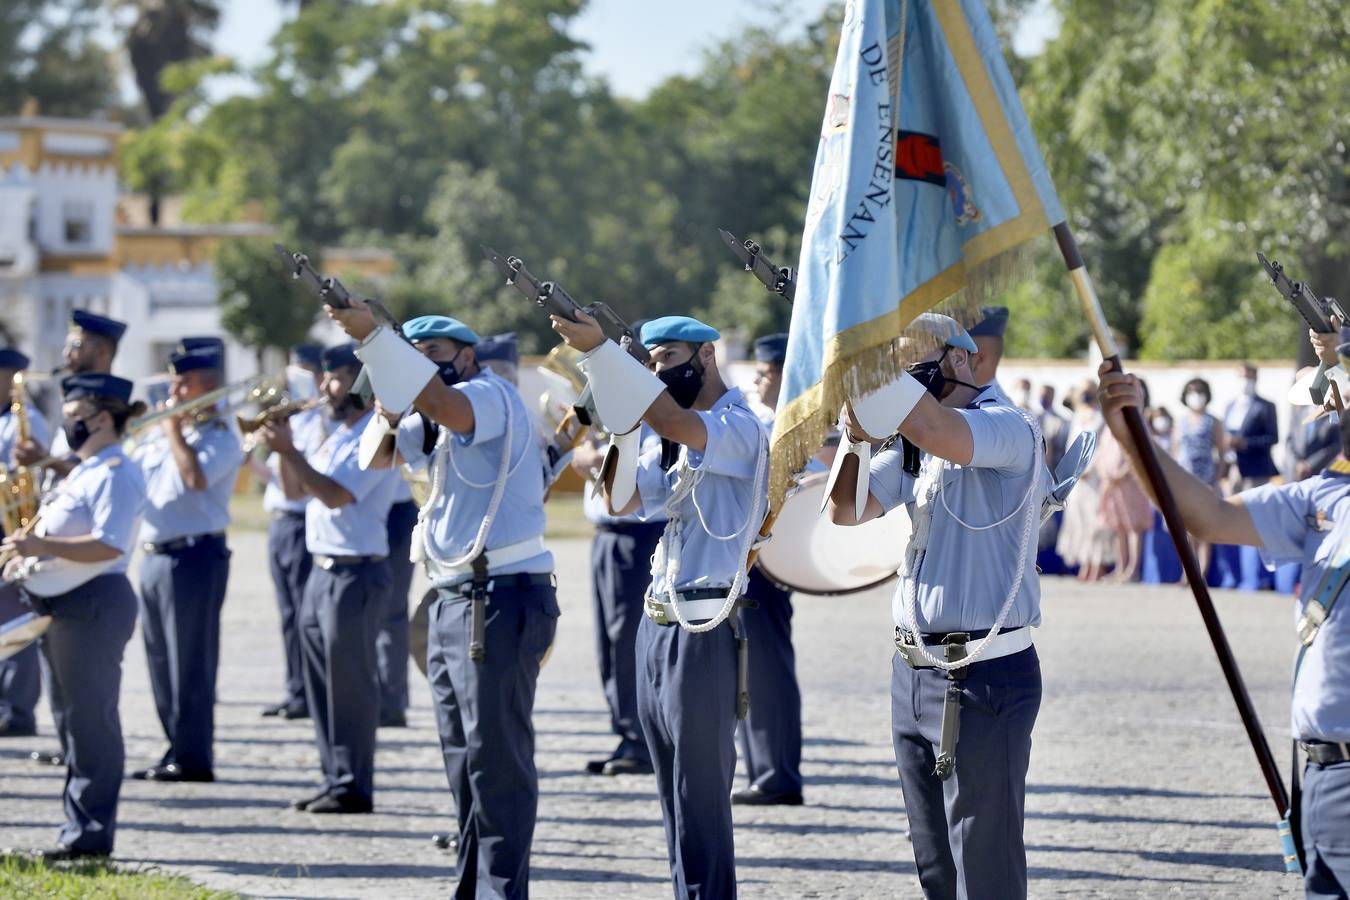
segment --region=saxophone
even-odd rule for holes
[[[36,516],[40,503],[40,491],[34,467],[10,466],[0,461],[0,524],[6,534],[13,534],[29,527]],[[10,412],[16,423],[15,445],[31,440],[31,424],[25,401],[24,372],[16,372],[12,378]]]

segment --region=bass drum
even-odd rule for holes
[[[909,516],[899,509],[859,526],[847,527],[834,524],[821,510],[828,473],[820,472],[803,477],[797,490],[786,498],[772,529],[773,539],[761,549],[757,563],[770,580],[789,591],[824,596],[852,594],[880,586],[896,578],[910,537],[911,527]]]

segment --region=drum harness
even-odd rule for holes
[[[737,719],[744,719],[748,712],[750,700],[748,680],[748,638],[739,621],[738,609],[747,579],[747,562],[759,531],[758,524],[763,519],[763,506],[767,501],[767,439],[763,428],[756,418],[758,429],[757,457],[750,508],[745,525],[738,531],[725,535],[715,534],[709,526],[697,496],[697,488],[706,472],[689,468],[687,446],[680,449],[675,484],[665,503],[667,523],[652,559],[652,585],[663,574],[665,579],[665,595],[661,600],[649,590],[645,603],[647,616],[659,625],[670,625],[666,611],[672,612],[679,627],[689,634],[707,633],[727,621],[737,643]],[[692,624],[681,607],[681,593],[676,588],[682,567],[682,536],[684,524],[680,507],[687,498],[693,505],[699,524],[711,539],[724,542],[740,538],[738,557],[741,562],[721,607],[714,616],[701,624]]]
[[[896,628],[895,645],[902,658],[912,669],[934,667],[944,671],[948,681],[944,699],[939,749],[933,774],[945,781],[954,773],[956,746],[959,737],[961,685],[968,673],[968,667],[984,655],[999,634],[1020,592],[1034,535],[1038,532],[1040,509],[1031,499],[1045,475],[1044,449],[1039,423],[1023,409],[1018,411],[1031,428],[1034,440],[1033,474],[1022,501],[1005,517],[985,525],[972,525],[957,515],[949,505],[945,491],[945,461],[932,457],[935,476],[926,487],[928,513],[915,516],[914,529],[901,586],[903,625]],[[1016,571],[1003,604],[987,636],[970,645],[970,633],[954,632],[943,637],[943,659],[936,658],[924,643],[917,621],[916,586],[932,525],[932,503],[935,494],[953,521],[969,532],[985,532],[1004,525],[1020,512],[1025,510]]]
[[[420,508],[412,537],[412,562],[425,562],[434,587],[450,586],[449,581],[457,574],[450,571],[469,565],[472,577],[468,594],[471,605],[471,630],[469,657],[475,663],[485,662],[486,599],[493,585],[488,573],[489,563],[486,542],[503,498],[507,481],[531,454],[528,445],[513,467],[510,460],[515,424],[515,412],[506,388],[489,375],[488,382],[494,386],[503,402],[506,417],[502,451],[495,481],[476,482],[467,477],[454,459],[454,436],[449,428],[441,428],[432,451],[430,500]],[[465,554],[450,560],[438,560],[430,547],[429,524],[431,509],[443,505],[446,499],[443,494],[447,464],[453,467],[456,475],[468,487],[479,489],[491,486],[493,490],[486,512],[471,546]],[[526,553],[538,542],[533,538],[518,543]],[[493,552],[503,559],[516,545],[510,545]]]

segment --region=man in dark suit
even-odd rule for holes
[[[1313,421],[1308,421],[1315,408],[1306,406],[1291,406],[1285,458],[1285,479],[1289,482],[1301,481],[1319,473],[1335,459],[1340,449],[1338,424],[1335,416],[1323,416]],[[1296,381],[1312,371],[1311,366],[1297,372]]]
[[[1241,365],[1243,393],[1228,405],[1223,418],[1230,448],[1233,452],[1237,470],[1236,490],[1244,490],[1265,484],[1278,472],[1271,455],[1271,448],[1279,441],[1275,405],[1256,394],[1257,369],[1248,362]]]

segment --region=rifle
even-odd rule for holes
[[[719,228],[719,232],[724,242],[741,261],[746,271],[751,272],[763,283],[768,290],[785,298],[791,303],[795,298],[795,272],[791,267],[778,267],[765,255],[757,242],[747,239],[743,241],[727,230]]]
[[[338,279],[332,276],[323,276],[313,268],[307,255],[300,252],[291,252],[278,242],[273,246],[283,260],[293,280],[297,280],[324,305],[337,309],[349,309],[353,306],[351,295]],[[372,298],[365,301],[376,322],[389,328],[401,337],[404,337],[401,325],[382,303]],[[373,405],[374,395],[368,374],[363,366],[350,392],[359,396],[368,409]]]
[[[1338,318],[1343,325],[1350,324],[1350,318],[1338,300],[1333,297],[1318,297],[1304,281],[1289,281],[1280,262],[1269,260],[1258,250],[1258,259],[1277,290],[1298,312],[1312,330],[1320,334],[1331,334],[1337,331],[1330,320],[1333,315]],[[1326,375],[1327,365],[1319,361],[1318,368],[1310,388],[1311,399],[1318,405],[1323,405],[1328,383]]]
[[[616,342],[620,347],[644,365],[649,363],[650,355],[629,324],[605,303],[597,301],[582,307],[556,282],[538,280],[525,266],[523,260],[515,256],[502,257],[489,247],[482,246],[483,253],[506,279],[506,284],[514,286],[522,294],[552,315],[557,315],[572,321],[578,321],[576,313],[579,309],[596,319],[605,335]],[[595,412],[588,385],[573,406],[573,412],[581,425],[590,426],[599,419]],[[565,419],[559,426],[559,431],[568,423]]]

